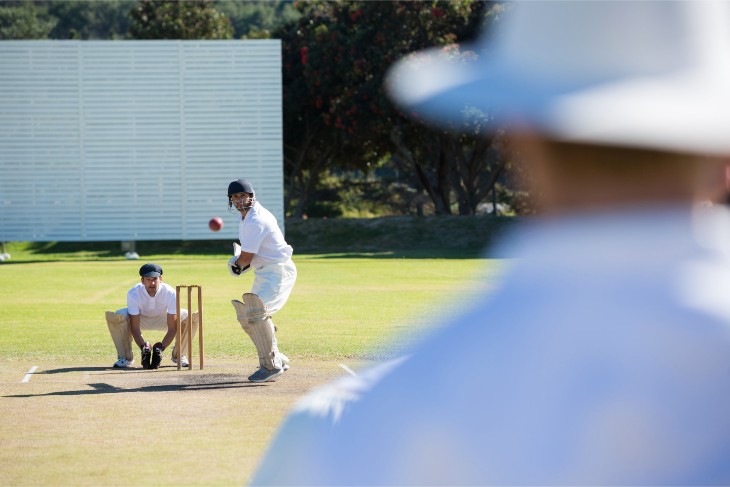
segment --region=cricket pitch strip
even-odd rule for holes
[[[274,382],[254,384],[245,379],[255,370],[252,360],[206,361],[205,370],[180,371],[169,360],[157,370],[119,369],[86,363],[50,363],[0,362],[0,413],[3,417],[0,451],[0,485],[174,485],[242,485],[248,482],[276,429],[293,404],[313,388],[347,374],[336,362],[293,360],[291,368]],[[175,469],[169,464],[174,458]]]

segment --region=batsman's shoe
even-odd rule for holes
[[[157,342],[152,349],[152,355],[150,365],[150,369],[158,369],[160,364],[162,360],[162,356],[163,348],[161,343]]]
[[[255,373],[248,377],[248,380],[252,382],[257,382],[257,383],[270,381],[284,372],[284,368],[276,368],[269,370],[264,367],[260,367]]]
[[[114,363],[113,368],[127,368],[133,365],[133,360],[131,361],[127,360],[123,357],[121,357]]]
[[[181,359],[181,366],[184,367],[189,367],[189,362],[186,356],[184,354]],[[177,360],[175,357],[171,357],[172,362],[175,364],[177,364]]]
[[[141,361],[143,369],[149,369],[151,364],[151,361],[152,351],[149,345],[149,343],[147,343],[143,348],[142,346],[141,352],[142,356]]]

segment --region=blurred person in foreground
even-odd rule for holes
[[[730,150],[730,4],[719,2],[526,2],[509,4],[494,32],[478,46],[475,60],[440,59],[437,51],[422,52],[397,64],[388,77],[391,96],[405,109],[435,124],[450,125],[462,113],[481,111],[509,130],[514,144],[533,172],[534,191],[542,197],[543,216],[516,230],[502,246],[520,257],[503,278],[500,289],[452,319],[402,360],[320,389],[302,400],[283,424],[252,481],[253,485],[619,485],[730,485],[730,234],[730,221],[722,208],[699,212],[695,207],[695,186]]]

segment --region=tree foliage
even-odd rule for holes
[[[140,6],[139,0],[0,0],[0,39],[63,39],[106,40],[130,38],[129,31],[132,20],[132,10]],[[211,7],[228,17],[234,30],[232,36],[236,38],[268,38],[272,30],[288,22],[294,21],[301,15],[293,7],[292,2],[287,0],[257,0],[251,1],[229,0],[214,0]],[[202,12],[204,16],[212,16],[209,9],[199,10],[188,8],[184,14],[196,15],[196,12]],[[156,37],[147,38],[164,38],[161,33]]]
[[[215,0],[215,8],[224,13],[231,19],[235,38],[270,38],[272,30],[291,22],[297,21],[301,14],[293,6],[292,1],[274,0],[250,0],[246,1],[234,0]]]
[[[491,4],[482,2],[463,1],[319,2],[294,3],[302,15],[300,20],[275,33],[283,42],[285,157],[290,214],[301,215],[320,176],[332,168],[365,170],[395,152],[412,177],[412,185],[427,192],[439,213],[451,213],[451,195],[455,194],[459,200],[459,212],[474,212],[479,200],[484,198],[483,184],[493,184],[502,169],[497,169],[485,178],[479,170],[494,162],[493,153],[475,140],[429,129],[404,117],[385,95],[383,85],[385,75],[394,62],[405,54],[427,47],[460,43],[474,36]]]
[[[51,33],[51,37],[58,39],[74,39],[91,40],[124,39],[127,34],[131,20],[129,16],[130,9],[136,4],[136,0],[107,0],[103,1],[91,0],[78,0],[73,2],[65,1],[46,1],[49,14],[59,19],[58,23]]]
[[[132,21],[129,31],[131,37],[135,39],[232,39],[233,29],[227,15],[215,9],[212,0],[140,0],[138,5],[133,8],[130,13]]]
[[[130,22],[129,13],[130,8],[137,3],[136,0],[107,0],[103,1],[87,0],[63,1],[37,0],[32,2],[26,1],[0,1],[0,38],[5,39],[123,39],[127,34]]]
[[[58,19],[37,8],[35,4],[31,2],[0,2],[0,40],[22,40],[43,39],[47,38],[58,22]]]

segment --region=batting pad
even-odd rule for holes
[[[181,341],[182,355],[185,355],[188,349],[189,333],[186,325],[188,317],[182,321],[180,326],[183,326],[181,330]],[[192,314],[192,338],[194,339],[196,335],[199,325],[199,319],[198,310]],[[175,344],[172,351],[172,357],[177,360],[178,356],[177,350],[177,346]],[[186,315],[185,314],[181,309],[181,315]]]
[[[117,351],[117,358],[124,358],[129,361],[133,361],[132,342],[130,323],[127,315],[120,314],[110,311],[106,311],[105,315],[109,331]]]
[[[276,368],[282,368],[282,361],[278,349],[274,332],[274,326],[267,312],[265,305],[257,295],[250,293],[244,293],[242,296],[242,302],[237,300],[231,300],[236,311],[238,320],[244,330],[254,343],[259,359],[259,365],[269,370]]]

